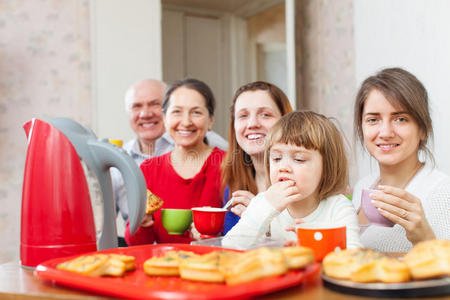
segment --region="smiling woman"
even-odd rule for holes
[[[362,229],[361,240],[364,246],[382,251],[404,252],[409,250],[418,242],[435,238],[450,239],[450,177],[437,170],[434,166],[433,155],[426,145],[433,134],[432,123],[428,103],[428,96],[424,86],[414,75],[400,68],[390,68],[381,71],[363,82],[357,95],[355,103],[355,132],[365,146],[368,152],[379,164],[379,173],[369,175],[358,182],[354,189],[353,200],[355,207],[359,209],[358,216]],[[360,210],[362,189],[380,189],[384,193],[372,193],[373,204],[383,216],[396,224],[392,227],[381,227],[369,222],[363,210]],[[422,151],[427,160],[419,160]]]
[[[167,154],[149,159],[140,166],[144,175],[148,189],[164,201],[163,208],[189,209],[193,207],[209,206],[214,207],[222,207],[222,197],[220,192],[221,182],[220,165],[224,156],[225,152],[217,148],[213,148],[205,143],[206,132],[212,128],[215,104],[215,100],[212,91],[204,82],[194,79],[186,79],[176,82],[168,88],[165,94],[162,108],[167,131],[175,142],[175,149]],[[153,214],[146,215],[142,225],[134,235],[130,236],[128,224],[125,233],[125,237],[129,245],[152,243],[188,243],[192,240],[189,231],[181,235],[170,235],[162,225],[161,220],[161,212],[157,211]]]
[[[241,86],[236,92],[233,99],[231,109],[231,118],[229,128],[229,149],[222,166],[224,197],[225,201],[232,199],[232,208],[226,217],[224,234],[238,222],[240,216],[253,197],[258,193],[266,190],[268,183],[266,179],[264,167],[264,149],[266,136],[270,128],[284,115],[292,111],[289,101],[285,94],[276,86],[266,82],[258,81]]]

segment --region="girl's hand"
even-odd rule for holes
[[[285,231],[289,232],[293,232],[296,233],[296,227],[294,226],[287,226],[289,227],[285,228]],[[298,224],[296,225],[301,224],[305,222],[301,219],[293,219],[295,220],[295,224]]]
[[[383,186],[381,185],[377,187],[386,194],[374,192],[372,196],[374,206],[378,208],[381,214],[393,222],[402,226],[406,231],[406,238],[414,245],[419,242],[425,240],[434,239],[435,235],[425,216],[420,199],[409,193],[403,189],[390,186]]]
[[[195,227],[194,223],[192,222],[191,224],[190,235],[193,240],[199,240],[201,239],[200,234]]]
[[[269,187],[265,194],[266,199],[271,203],[274,208],[281,212],[291,203],[297,201],[301,199],[301,195],[294,181],[291,180],[284,181],[278,182]]]
[[[143,219],[142,223],[141,224],[142,227],[149,227],[153,225],[154,224],[153,215],[151,214],[146,214]]]
[[[298,241],[290,240],[286,242],[285,242],[283,246],[285,247],[294,246],[298,246]],[[288,232],[292,232],[296,233],[296,229],[295,226],[288,226],[288,227],[284,229]],[[295,219],[295,223],[298,224],[296,225],[301,224],[305,222],[301,219]]]
[[[231,211],[235,214],[239,216],[241,216],[244,211],[245,211],[251,200],[251,199],[255,197],[255,195],[248,191],[240,190],[239,190],[232,193],[232,197],[233,201]]]

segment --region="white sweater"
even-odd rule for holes
[[[227,233],[222,242],[222,246],[229,247],[248,248],[261,239],[270,231],[270,238],[277,240],[297,240],[297,235],[293,232],[288,232],[284,229],[291,226],[295,226],[295,219],[291,217],[287,209],[283,210],[280,214],[265,198],[265,191],[253,198],[237,224]],[[352,248],[361,247],[359,236],[359,229],[357,217],[355,210],[350,201],[343,195],[335,195],[322,200],[317,208],[310,214],[302,219],[305,223],[318,223],[322,222],[334,225],[345,225],[347,233],[347,248]],[[240,235],[252,238],[239,239]]]
[[[450,177],[440,171],[425,164],[409,183],[405,190],[417,197],[421,200],[425,215],[437,238],[442,239],[450,239]],[[411,249],[412,245],[406,237],[406,230],[401,226],[397,224],[392,227],[383,227],[375,225],[369,225],[361,235],[361,242],[366,247],[387,252],[405,252]],[[361,200],[361,191],[365,188],[372,188],[379,180],[379,174],[372,174],[358,181],[354,188],[353,199],[353,203],[357,211],[359,211]]]

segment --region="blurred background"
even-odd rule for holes
[[[218,101],[214,129],[227,139],[229,108],[235,90],[241,85],[254,80],[266,80],[282,87],[296,109],[311,109],[337,119],[348,141],[351,160],[351,184],[377,166],[354,144],[352,130],[354,97],[361,81],[381,68],[399,66],[413,73],[423,82],[429,93],[435,132],[434,151],[438,167],[450,175],[450,140],[447,136],[450,108],[448,92],[450,73],[450,1],[402,0],[167,0],[0,0],[0,241],[0,263],[19,258],[21,190],[27,142],[22,125],[34,117],[47,120],[53,117],[69,117],[92,129],[99,138],[121,139],[127,141],[133,137],[124,109],[124,92],[134,81],[145,78],[161,79],[168,83],[184,77],[193,77],[203,80],[211,86]]]

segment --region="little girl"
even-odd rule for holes
[[[297,221],[304,223],[312,222],[346,226],[347,234],[347,248],[361,247],[359,236],[359,227],[356,213],[351,202],[342,193],[348,184],[348,167],[342,137],[333,123],[323,115],[309,111],[291,112],[283,117],[270,129],[266,142],[265,155],[266,174],[269,176],[271,185],[267,190],[254,197],[238,223],[227,234],[223,241],[224,246],[230,246],[246,248],[266,236],[279,240],[291,241],[297,239],[295,232],[285,229],[294,227]]]

